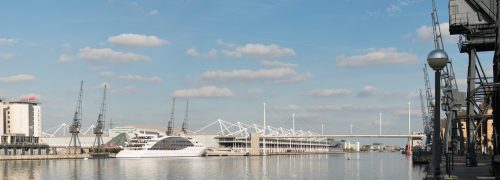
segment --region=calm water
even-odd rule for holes
[[[182,158],[158,158],[136,159],[114,159],[64,160],[11,161],[0,161],[0,169],[2,173],[3,179],[102,179],[111,179],[115,180],[122,179],[236,179],[241,180],[252,179],[422,179],[425,173],[424,166],[413,166],[410,159],[399,153],[355,153],[351,155],[351,160],[347,160],[347,154],[296,155],[269,156],[265,157],[204,157]]]

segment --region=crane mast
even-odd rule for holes
[[[431,85],[430,87],[430,82],[426,64],[424,64],[423,73],[424,71],[424,77],[426,92],[427,111],[428,116],[432,116],[434,111],[433,99]]]
[[[443,67],[441,79],[442,83],[441,87],[442,93],[441,102],[442,102],[441,106],[446,115],[445,129],[444,140],[444,148],[448,150],[449,142],[455,138],[457,138],[457,134],[456,130],[452,130],[452,123],[454,127],[458,122],[458,112],[465,104],[465,93],[459,91],[456,81],[451,58],[450,60],[449,58],[447,64],[444,69]],[[437,12],[435,0],[432,0],[432,21],[433,25],[434,45],[435,50],[444,50],[444,48],[440,26]],[[426,87],[428,84],[428,76],[426,72]],[[431,89],[427,89],[428,91]],[[429,99],[429,93],[428,96]]]
[[[424,75],[426,100],[427,108],[427,114],[423,117],[424,119],[424,132],[426,135],[426,147],[430,144],[432,136],[432,132],[433,122],[432,120],[434,116],[434,108],[432,91],[431,87],[428,73],[427,69],[427,65],[425,64],[423,69]]]
[[[104,129],[105,122],[106,104],[106,97],[107,85],[105,85],[104,88],[103,98],[102,101],[100,111],[98,116],[97,123],[96,127],[93,130],[94,135],[95,133],[95,139],[93,145],[93,152],[96,153],[100,153],[104,152],[103,144],[104,142],[102,136]]]
[[[427,116],[428,116],[425,105],[424,98],[423,94],[422,89],[420,89],[419,94],[421,106],[421,114],[422,112],[421,116],[423,121],[424,133],[425,134],[426,134],[430,133],[430,129],[428,129],[427,122]]]
[[[74,154],[79,154],[81,151],[81,143],[78,136],[80,131],[82,118],[82,106],[83,86],[83,81],[81,81],[81,82],[78,99],[77,98],[77,103],[74,115],[72,124],[69,128],[69,132],[71,133],[71,137],[68,148],[68,153],[72,154],[72,149]]]
[[[189,104],[189,99],[187,99],[186,108],[184,119],[184,121],[182,125],[182,132],[185,134],[187,134],[188,124],[188,120]]]
[[[170,136],[173,135],[174,119],[175,103],[175,98],[173,98],[172,106],[171,108],[170,121],[168,123],[166,135]]]

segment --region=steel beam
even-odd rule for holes
[[[475,143],[474,124],[474,120],[473,116],[475,115],[474,108],[474,97],[473,99],[475,89],[476,69],[476,52],[474,48],[469,51],[469,63],[468,67],[467,86],[467,99],[466,106],[467,112],[466,121],[467,127],[466,131],[467,135],[467,156],[469,166],[477,166],[476,154],[475,149]]]

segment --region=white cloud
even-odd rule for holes
[[[112,86],[110,86],[112,85],[107,82],[101,82],[97,87],[97,88],[104,89],[105,85],[107,89],[111,89]]]
[[[399,52],[394,48],[383,48],[379,49],[370,49],[366,54],[358,55],[347,57],[343,55],[336,56],[337,66],[342,67],[362,67],[380,65],[406,64],[414,64],[418,62],[418,59],[416,55],[412,53],[403,52]]]
[[[128,86],[121,88],[115,87],[110,84],[111,83],[106,82],[102,82],[96,86],[98,87],[96,88],[103,89],[106,85],[106,89],[111,93],[116,94],[134,94],[140,92],[140,90],[133,86]]]
[[[286,82],[290,83],[303,81],[308,79],[313,76],[309,73],[303,74],[299,74],[296,70],[289,68],[274,68],[272,69],[262,69],[254,71],[255,70],[244,70],[222,71],[205,71],[202,75],[201,79],[205,81],[217,81],[228,82],[249,81],[270,81],[279,83]]]
[[[390,4],[392,5],[388,5],[390,6],[386,8],[386,12],[393,13],[401,12],[402,10],[400,6],[396,4]]]
[[[134,94],[140,92],[136,87],[132,86],[127,86],[123,88],[115,88],[111,89],[111,93],[118,94]]]
[[[198,57],[200,55],[196,48],[192,47],[190,48],[186,51],[186,55],[188,55],[194,57]]]
[[[237,46],[234,44],[228,43],[223,41],[222,39],[220,39],[216,40],[216,42],[217,44],[226,48],[234,48]]]
[[[432,26],[423,25],[416,30],[416,32],[418,39],[424,41],[429,42],[433,42],[434,38],[433,30]],[[458,42],[458,36],[454,35],[450,35],[449,30],[449,23],[447,22],[443,23],[442,22],[439,26],[441,30],[442,36],[443,41],[445,42],[454,43]]]
[[[397,3],[393,3],[388,6],[385,10],[387,13],[392,14],[398,13],[402,12],[404,7],[408,6],[422,2],[422,0],[399,0],[395,2]]]
[[[113,75],[116,75],[112,72],[107,71],[103,71],[102,73],[101,71],[99,75],[103,77],[115,76]]]
[[[392,108],[384,106],[376,106],[378,105],[373,106],[369,106],[365,107],[355,106],[352,104],[342,104],[340,105],[323,105],[311,106],[307,108],[308,110],[315,111],[323,112],[326,111],[349,111],[358,113],[361,112],[380,112],[391,111],[395,108]]]
[[[0,38],[0,45],[11,45],[16,43],[17,41],[13,39]]]
[[[124,33],[119,35],[113,36],[108,38],[108,42],[115,45],[130,47],[156,47],[170,43],[167,40],[161,39],[155,36],[150,36],[138,34]]]
[[[294,104],[288,104],[290,105],[282,106],[274,106],[269,108],[269,110],[274,111],[297,111],[301,109],[301,106]]]
[[[254,88],[252,89],[248,89],[247,92],[248,94],[256,96],[257,95],[264,93],[264,90],[259,88]]]
[[[35,76],[27,74],[19,74],[17,75],[10,76],[4,77],[0,77],[0,82],[5,83],[16,83],[27,82],[35,80]]]
[[[69,63],[73,61],[74,61],[74,57],[66,54],[61,54],[59,57],[58,62],[61,63]]]
[[[353,109],[353,105],[351,104],[346,104],[342,105],[324,105],[314,106],[307,108],[313,111],[342,111],[351,110]]]
[[[362,91],[358,93],[358,96],[361,97],[368,97],[373,96],[377,94],[377,88],[373,86],[369,85],[367,85],[363,87]]]
[[[238,46],[231,50],[224,50],[222,51],[226,56],[233,57],[254,56],[259,57],[274,57],[291,56],[295,56],[296,53],[293,49],[289,48],[280,47],[279,45],[273,44],[269,45],[259,44],[253,44],[249,43],[251,44],[247,44],[244,46]]]
[[[412,101],[411,107],[411,111],[410,114],[412,123],[414,121],[422,121],[421,119],[422,113],[420,103],[421,102],[417,102],[413,103]],[[408,106],[407,106],[403,108],[396,108],[396,115],[398,119],[404,119],[408,120],[408,116],[409,112],[408,110]],[[407,121],[405,122],[407,123]],[[407,124],[405,125],[407,126]]]
[[[80,49],[77,55],[77,57],[83,59],[91,61],[107,61],[124,63],[131,62],[149,61],[151,59],[147,56],[138,54],[115,51],[109,48],[94,48],[87,47]]]
[[[261,61],[261,64],[269,67],[276,67],[289,68],[293,68],[297,67],[297,64],[286,63],[279,61],[274,61],[265,60]]]
[[[416,91],[412,91],[408,93],[405,98],[408,100],[414,99],[418,99],[420,96],[420,92]],[[425,92],[423,91],[424,94],[423,95],[425,98]]]
[[[307,94],[310,96],[321,97],[334,97],[348,95],[352,93],[352,91],[348,89],[319,89],[311,91]]]
[[[118,78],[126,80],[140,81],[153,82],[160,82],[163,80],[160,77],[156,76],[149,77],[145,77],[140,75],[135,75],[127,74],[129,75],[124,75],[118,76]]]
[[[200,58],[215,59],[217,56],[217,50],[213,49],[212,49],[208,52],[206,54],[202,54],[198,52],[196,48],[192,47],[193,48],[189,48],[186,52],[186,55],[193,57]]]
[[[7,53],[9,52],[3,53],[0,52],[0,60],[10,60],[14,58],[16,56],[12,53]]]
[[[399,92],[379,91],[376,87],[369,85],[365,85],[360,92],[358,92],[357,96],[362,98],[369,97],[389,98],[395,98],[403,100],[409,100],[415,98],[416,95],[418,98],[418,92],[413,92],[407,93]]]
[[[160,12],[157,10],[153,10],[149,12],[150,13],[148,14],[153,16],[158,14]]]
[[[204,87],[189,89],[183,89],[177,90],[172,93],[172,96],[177,97],[193,97],[208,98],[227,97],[231,97],[236,95],[229,89],[227,88],[219,88],[215,86],[204,86]]]

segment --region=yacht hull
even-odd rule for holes
[[[127,150],[127,149],[120,151],[117,155],[116,153],[116,158],[137,158],[158,157],[191,157],[202,156],[206,153],[207,147],[187,147],[187,148],[180,150]]]

